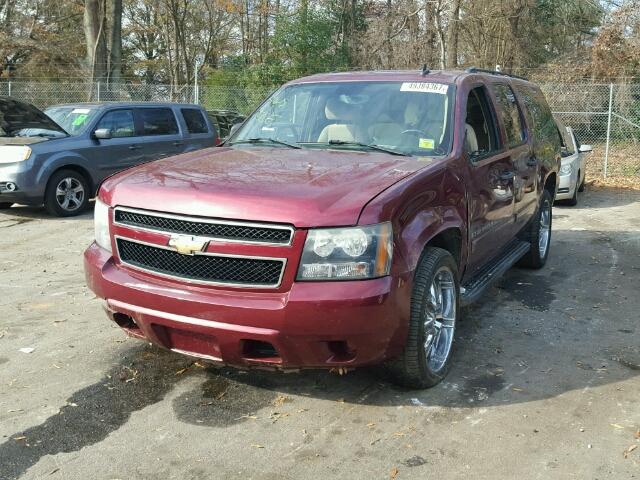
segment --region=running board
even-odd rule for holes
[[[530,243],[524,241],[516,240],[510,244],[504,252],[494,260],[485,266],[472,278],[461,287],[460,298],[460,302],[462,306],[468,305],[478,300],[489,286],[509,269],[528,252],[531,247]]]

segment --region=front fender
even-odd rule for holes
[[[89,174],[87,180],[93,185],[93,179],[90,174],[91,170],[89,161],[83,156],[77,153],[68,151],[52,153],[47,160],[42,163],[36,177],[38,184],[42,185],[44,189],[49,179],[54,172],[62,168],[71,166],[72,167],[79,168],[85,171]]]

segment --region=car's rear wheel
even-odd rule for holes
[[[50,214],[55,216],[66,217],[78,215],[84,211],[88,205],[89,195],[89,187],[87,182],[83,175],[73,170],[61,170],[53,174],[48,184],[45,195],[45,208]]]
[[[2,210],[9,209],[13,204],[14,203],[6,202],[0,202],[0,210]]]
[[[522,234],[523,239],[529,242],[531,247],[528,253],[519,261],[518,265],[529,268],[537,269],[541,268],[545,265],[549,252],[551,238],[552,224],[552,206],[553,200],[549,191],[545,189],[543,192],[538,210],[534,218],[525,229]]]
[[[415,274],[410,313],[409,331],[404,349],[401,355],[387,364],[387,368],[394,382],[409,388],[429,388],[440,382],[445,376],[449,368],[454,342],[455,329],[459,316],[459,287],[456,262],[450,253],[444,249],[428,247],[422,257]]]

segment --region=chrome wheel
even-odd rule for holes
[[[74,211],[82,206],[86,194],[84,187],[78,179],[72,177],[68,177],[61,180],[56,187],[55,196],[58,205],[63,209],[67,211]]]
[[[447,362],[453,341],[457,311],[457,301],[454,274],[448,267],[441,267],[434,275],[429,289],[424,316],[424,343],[423,347],[428,368],[435,374],[443,369]]]
[[[540,258],[545,258],[549,244],[550,235],[551,227],[551,204],[549,201],[545,201],[541,208],[539,224],[539,233],[538,237],[539,249],[539,254]]]

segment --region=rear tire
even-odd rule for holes
[[[449,252],[440,248],[428,247],[422,257],[415,273],[411,303],[409,329],[404,349],[399,357],[386,363],[386,369],[394,383],[414,389],[422,389],[435,386],[444,378],[449,368],[453,349],[455,329],[459,316],[459,285],[457,275],[457,264]]]
[[[533,219],[521,234],[522,239],[530,243],[531,247],[527,254],[520,259],[518,265],[526,268],[539,269],[544,266],[548,257],[550,247],[552,227],[552,210],[553,198],[549,191],[545,189],[541,198],[539,207]]]
[[[13,204],[14,203],[6,202],[0,202],[0,210],[5,210],[10,208]]]
[[[63,217],[67,217],[79,215],[87,208],[89,197],[89,186],[87,181],[83,175],[73,170],[60,170],[52,175],[48,183],[45,194],[44,203],[46,211],[54,216]]]

